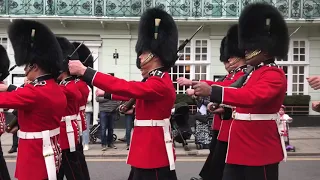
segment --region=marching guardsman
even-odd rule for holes
[[[62,59],[62,53],[54,34],[44,25],[36,21],[19,19],[13,21],[8,30],[8,35],[13,47],[16,65],[19,66],[25,65],[25,76],[32,82],[25,84],[23,88],[18,88],[13,85],[6,86],[0,83],[0,91],[9,91],[0,93],[0,108],[17,109],[19,116],[19,129],[18,133],[19,141],[19,149],[17,159],[15,177],[20,180],[27,180],[34,179],[41,180],[46,179],[53,180],[57,179],[57,171],[60,165],[61,151],[58,141],[60,130],[60,121],[63,115],[62,113],[66,107],[66,98],[56,82]]]
[[[232,88],[217,86],[211,87],[204,83],[195,82],[193,86],[196,95],[206,96],[210,95],[211,102],[221,103],[237,107],[232,115],[233,121],[230,128],[228,149],[226,159],[226,164],[223,176],[223,180],[233,180],[254,179],[258,180],[267,179],[278,180],[278,166],[281,161],[286,159],[286,151],[284,141],[279,130],[281,124],[278,112],[284,100],[287,87],[287,82],[285,74],[282,69],[274,63],[276,58],[281,59],[285,58],[288,52],[289,44],[289,38],[287,25],[280,12],[274,6],[263,3],[254,3],[245,7],[240,16],[239,21],[239,48],[247,51],[245,56],[247,64],[254,67],[249,75],[241,88]]]
[[[88,98],[90,92],[87,83],[79,78],[76,78],[75,81],[78,88],[82,95],[82,97],[79,103],[80,107],[79,109],[79,113],[77,119],[79,131],[79,136],[80,141],[76,150],[80,152],[79,156],[79,160],[81,164],[83,174],[84,174],[86,180],[90,180],[89,172],[85,158],[83,150],[83,141],[82,136],[83,131],[87,130],[85,111]],[[85,45],[80,43],[74,42],[72,43],[75,48],[78,48],[77,51],[78,56],[80,61],[87,67],[89,67],[93,68],[93,57],[90,52],[89,48]]]
[[[86,67],[79,61],[69,61],[69,67],[70,73],[75,75],[82,76],[83,80],[109,93],[117,95],[136,99],[136,119],[134,123],[135,127],[132,136],[127,163],[133,167],[133,180],[177,180],[175,169],[175,154],[171,137],[170,117],[172,108],[174,104],[176,95],[174,87],[167,84],[173,84],[168,71],[174,65],[177,58],[178,42],[178,34],[177,27],[172,17],[166,12],[157,8],[147,9],[140,19],[138,40],[136,46],[137,58],[137,67],[141,70],[142,76],[149,76],[145,82],[140,82],[128,81],[111,76]]]
[[[60,82],[60,88],[64,93],[67,99],[67,107],[64,111],[63,117],[60,123],[60,141],[62,152],[62,161],[58,176],[58,180],[63,180],[64,176],[69,180],[85,180],[79,159],[79,155],[80,153],[76,151],[76,148],[79,143],[79,131],[77,123],[77,118],[79,111],[79,103],[82,98],[82,94],[78,89],[75,83],[75,78],[70,75],[68,69],[68,64],[69,60],[78,59],[78,55],[74,47],[66,38],[62,37],[56,37],[59,43],[63,53],[63,59],[62,67],[60,71],[60,76],[57,78]]]
[[[0,179],[3,180],[10,180],[10,177],[5,160],[3,156],[3,153],[1,143],[1,136],[4,132],[5,134],[6,122],[5,115],[2,108],[1,110],[0,108]],[[9,75],[9,71],[10,61],[7,54],[6,50],[1,44],[0,47],[0,83],[3,84],[2,80],[3,80]]]

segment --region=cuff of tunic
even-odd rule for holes
[[[104,93],[104,98],[107,99],[111,100],[112,99],[112,95],[109,93]]]
[[[82,80],[83,80],[88,84],[89,84],[93,85],[93,81],[96,75],[97,71],[89,67],[88,67],[85,72],[83,76],[82,75]]]
[[[210,99],[211,102],[219,103],[219,104],[223,103],[223,97],[224,89],[223,87],[214,85],[215,86],[212,86],[211,94]]]
[[[232,114],[233,112],[231,108],[224,107],[224,112],[225,113],[221,114],[221,119],[224,120],[231,120],[232,118]]]
[[[13,85],[9,85],[7,89],[8,93],[9,92],[13,91],[17,89],[17,86]]]

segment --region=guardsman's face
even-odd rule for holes
[[[225,68],[228,73],[233,70],[232,69],[230,66],[230,62],[224,62],[224,64]]]
[[[24,69],[25,73],[25,77],[26,76],[28,80],[32,81],[36,79],[37,77],[36,73],[34,72],[35,66],[36,65],[32,65],[28,64],[29,65],[26,65]]]
[[[152,63],[151,61],[147,63],[140,67],[142,68],[140,70],[143,77],[144,78],[146,78],[147,77],[150,70],[149,71],[150,67],[151,62]],[[142,65],[145,60],[146,60],[149,55],[149,52],[143,52],[139,57],[141,65]]]

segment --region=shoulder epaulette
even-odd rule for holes
[[[42,86],[46,85],[46,81],[40,81],[36,80],[34,81],[28,84],[30,84],[34,86],[34,87],[38,86]]]
[[[62,80],[60,83],[60,85],[62,85],[67,86],[71,81]]]
[[[150,72],[149,75],[152,76],[156,76],[162,78],[164,76],[164,72],[163,72],[159,70],[154,70]]]

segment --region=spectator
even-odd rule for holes
[[[89,150],[89,134],[90,130],[91,118],[93,113],[92,96],[92,88],[88,86],[89,90],[89,94],[88,97],[85,111],[86,113],[86,118],[87,130],[83,131],[83,141],[84,151]]]
[[[131,136],[131,132],[133,124],[133,121],[135,117],[134,114],[134,105],[133,108],[124,112],[125,116],[125,120],[126,132],[125,137],[118,140],[128,143],[127,144],[127,150],[129,150]]]
[[[98,89],[96,92],[96,101],[99,102],[100,123],[101,125],[101,137],[102,151],[106,151],[106,147],[117,149],[117,148],[114,144],[113,139],[114,123],[115,119],[117,116],[118,112],[117,110],[120,103],[119,101],[110,100],[103,97],[99,97],[97,92],[102,90]],[[108,130],[108,134],[106,136],[106,130]]]

